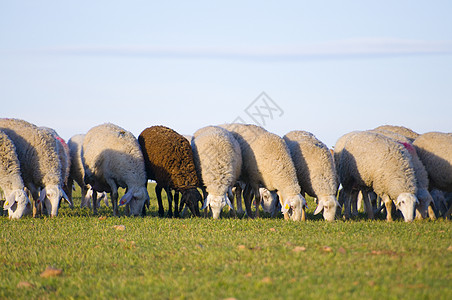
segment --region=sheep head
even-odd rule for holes
[[[418,201],[419,199],[419,204],[416,208],[416,218],[420,218],[424,219],[428,217],[428,209],[429,205],[434,203],[433,199],[431,195],[428,191],[427,189],[418,189],[417,195]]]
[[[144,205],[150,199],[146,187],[137,187],[139,188],[134,188],[128,189],[128,190],[120,200],[119,206],[126,205],[124,204],[129,204],[130,211],[130,215],[133,216],[138,216],[142,215]]]
[[[281,211],[284,215],[286,219],[290,219],[294,221],[306,220],[305,219],[305,210],[307,205],[305,199],[301,194],[297,194],[292,196],[284,197],[283,198],[281,194],[278,196],[280,197],[280,201],[282,205]]]
[[[29,212],[31,208],[31,204],[29,199],[27,195],[23,189],[19,189],[12,191],[5,201],[3,209],[8,210],[9,218],[12,219],[18,219]]]
[[[260,189],[259,187],[259,192],[261,196],[261,205],[264,211],[265,212],[270,213],[273,215],[275,211],[277,206],[278,198],[277,193],[261,187]]]
[[[325,196],[319,196],[318,199],[318,205],[314,213],[314,215],[316,215],[321,212],[323,211],[323,216],[326,221],[334,221],[337,209],[340,205],[336,199],[337,198],[333,195],[329,195]]]
[[[180,206],[183,207],[184,204],[187,205],[191,212],[193,216],[200,216],[199,207],[198,203],[202,201],[202,197],[198,190],[196,188],[192,188],[184,191],[182,194]]]
[[[406,193],[401,193],[397,198],[395,202],[396,208],[399,209],[404,217],[405,222],[409,222],[413,221],[415,215],[415,211],[416,205],[420,203],[419,202],[417,198],[414,194]]]
[[[220,196],[216,196],[209,194],[206,199],[206,200],[202,209],[204,209],[209,206],[211,206],[210,207],[212,211],[213,219],[218,219],[223,208],[227,205],[232,209],[233,209],[232,205],[227,195],[227,193],[223,194],[225,195]]]
[[[58,216],[58,209],[62,198],[66,200],[69,204],[72,209],[73,207],[73,203],[68,197],[63,190],[60,185],[48,185],[40,191],[40,196],[36,204],[44,203],[47,211],[47,214],[53,217]]]

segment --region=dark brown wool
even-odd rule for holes
[[[152,126],[144,130],[139,136],[138,140],[143,152],[146,170],[148,178],[154,180],[163,187],[167,186],[177,191],[181,191],[199,186],[199,181],[197,176],[194,162],[192,149],[190,144],[187,139],[172,129],[162,126]]]

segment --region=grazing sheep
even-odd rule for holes
[[[311,133],[303,131],[291,131],[283,137],[289,148],[296,171],[299,184],[302,192],[318,199],[318,205],[314,214],[319,214],[323,209],[323,215],[326,221],[333,221],[335,217],[337,208],[340,207],[336,197],[339,184],[332,154],[326,145],[320,141]]]
[[[405,136],[410,142],[411,144],[419,135],[419,134],[410,129],[403,126],[387,125],[383,125],[373,129],[378,131],[381,130],[389,131],[395,133]]]
[[[430,181],[430,189],[439,189],[448,192],[452,192],[452,133],[430,132],[421,135],[415,140],[413,144],[416,148],[417,152],[427,171]]]
[[[57,150],[58,156],[60,160],[61,166],[61,170],[64,184],[63,185],[63,189],[68,197],[70,192],[68,188],[68,181],[70,170],[71,161],[69,148],[67,144],[58,134],[54,129],[46,127],[39,127],[39,128],[48,132],[56,139],[57,145]]]
[[[72,194],[74,181],[80,186],[81,190],[81,203],[80,208],[87,207],[91,208],[91,200],[93,192],[92,188],[84,182],[84,178],[85,172],[82,161],[82,147],[85,134],[78,134],[73,136],[69,139],[67,144],[69,149],[71,163],[68,181],[68,192],[67,194],[72,201]],[[106,206],[108,206],[108,199],[107,195],[104,191],[100,196],[97,194],[97,206],[100,207],[100,202],[103,198]]]
[[[429,191],[429,183],[428,174],[423,164],[419,158],[416,150],[410,141],[410,139],[403,135],[392,131],[388,131],[383,129],[375,129],[371,131],[385,136],[391,138],[396,141],[402,144],[408,151],[411,157],[415,173],[417,184],[417,197],[420,203],[416,210],[416,214],[417,218],[426,218],[427,214],[431,219],[436,219],[435,214],[430,206],[431,202],[433,205],[433,199]]]
[[[72,203],[68,198],[62,188],[64,184],[64,182],[60,160],[58,156],[58,147],[55,138],[49,133],[28,122],[17,119],[0,119],[0,129],[3,129],[16,146],[17,155],[20,162],[20,167],[23,180],[25,186],[30,191],[35,202],[33,209],[33,216],[36,216],[37,208],[44,202],[48,214],[52,216],[57,216],[60,202],[62,198],[66,199],[71,207],[73,207]]]
[[[251,192],[255,194],[256,207],[259,207],[260,201],[259,187],[262,185],[271,191],[277,191],[285,219],[300,220],[305,220],[305,211],[306,201],[301,195],[295,169],[288,147],[282,138],[265,130],[261,127],[254,125],[233,123],[220,126],[230,131],[239,143],[242,154],[242,169],[240,180],[244,181],[250,188],[245,190],[244,195],[247,215],[251,217]],[[256,210],[256,216],[259,217],[259,210]]]
[[[175,204],[175,216],[179,217],[179,209],[178,205],[179,197],[179,192],[182,193],[181,202],[181,208],[185,203],[189,208],[194,216],[200,216],[198,202],[202,202],[202,198],[197,188],[200,184],[195,167],[192,148],[188,140],[174,130],[164,126],[153,126],[143,130],[138,139],[140,145],[144,156],[147,178],[157,181],[155,190],[159,207],[159,215],[164,216],[164,210],[161,197],[162,188],[167,192],[169,208],[168,213],[169,218],[173,216],[172,207],[172,198],[171,190],[175,190],[174,200]]]
[[[118,187],[126,188],[126,192],[120,201],[120,205],[130,204],[130,215],[137,216],[142,214],[145,203],[149,201],[149,197],[146,186],[147,182],[143,156],[136,138],[131,133],[116,125],[109,123],[105,123],[94,127],[88,131],[83,141],[82,156],[83,165],[85,170],[84,182],[93,188],[93,212],[97,214],[97,197],[97,192],[105,192],[110,193],[114,216],[118,216]]]
[[[221,210],[227,205],[235,211],[228,197],[228,192],[235,184],[239,178],[242,166],[242,159],[240,146],[231,133],[223,128],[215,126],[208,126],[195,131],[192,143],[195,165],[198,173],[202,177],[202,182],[208,194],[202,209],[210,206],[214,219],[219,218]]]
[[[261,198],[261,202],[260,202],[264,212],[270,213],[272,217],[274,216],[278,209],[278,208],[281,209],[277,193],[274,191],[270,191],[264,187],[259,187],[259,191]]]
[[[429,177],[430,187],[431,190],[440,190],[444,192],[451,192],[452,190],[452,141],[452,133],[430,132],[429,133],[425,133],[419,136],[413,143],[421,160],[425,166]],[[451,207],[445,213],[441,206],[443,205],[447,206],[446,202],[443,201],[438,207],[440,213],[442,213],[447,218],[449,218],[451,213]]]
[[[11,140],[6,133],[0,130],[0,186],[6,198],[3,208],[0,207],[1,210],[8,210],[9,218],[17,219],[22,217],[27,211],[27,207],[30,203],[29,199],[24,190],[24,184],[21,176],[20,167],[20,163],[16,153],[16,148]]]
[[[371,189],[384,200],[387,211],[387,220],[392,222],[392,200],[394,200],[396,206],[403,214],[405,221],[412,221],[414,217],[415,207],[418,202],[416,195],[417,191],[415,172],[408,151],[404,146],[397,142],[380,134],[369,132],[353,132],[342,137],[337,141],[335,148],[335,162],[341,184],[346,198],[345,210],[346,218],[351,199],[353,189],[362,190],[364,202],[368,200],[367,192]],[[369,203],[365,202],[370,217],[373,217],[373,212]]]

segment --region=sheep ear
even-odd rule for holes
[[[324,204],[323,201],[319,201],[319,203],[314,213],[314,215],[316,215],[320,213],[324,208]]]
[[[4,204],[3,209],[6,210],[10,209],[14,204],[16,202],[15,197],[16,192],[12,192],[7,198],[6,196],[6,200]]]
[[[75,208],[74,207],[74,206],[73,202],[72,202],[64,191],[64,189],[63,191],[61,188],[62,196],[68,203],[71,209]]]
[[[225,194],[226,204],[227,202],[227,204],[230,208],[231,209],[233,210],[233,207],[231,201],[229,199],[227,194]]]
[[[40,191],[40,195],[36,202],[36,204],[40,204],[43,200],[44,202],[44,200],[46,196],[46,189],[44,188]]]
[[[122,206],[130,202],[133,197],[133,195],[131,191],[128,191],[120,200],[119,206]]]
[[[281,208],[281,212],[284,214],[288,212],[291,207],[289,202],[288,204],[287,202],[283,204]]]
[[[210,198],[208,195],[207,197],[202,208],[201,207],[202,210],[206,208],[210,203]]]

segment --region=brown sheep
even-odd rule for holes
[[[144,129],[138,139],[140,145],[144,156],[147,175],[148,179],[155,180],[157,183],[155,190],[158,202],[160,216],[164,216],[164,209],[162,203],[161,192],[164,188],[168,197],[168,216],[173,217],[172,206],[172,198],[171,190],[175,190],[174,200],[175,204],[174,215],[179,218],[179,210],[178,206],[179,196],[179,191],[182,195],[180,207],[186,204],[194,216],[200,216],[198,202],[202,202],[202,198],[197,188],[201,184],[197,175],[191,146],[187,139],[175,131],[164,126],[154,126]]]

